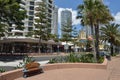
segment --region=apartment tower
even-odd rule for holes
[[[64,10],[61,12],[61,30],[63,29],[64,25],[66,25],[66,24],[71,24],[72,25],[72,14],[71,11],[68,10]],[[61,31],[61,38],[64,33],[63,31]],[[70,20],[68,21],[68,20]],[[68,23],[69,22],[69,23]]]
[[[23,36],[29,35],[28,34],[29,32],[35,30],[36,29],[34,25],[35,23],[35,18],[39,18],[35,16],[37,15],[34,15],[38,12],[37,7],[39,7],[39,3],[43,0],[22,0],[21,5],[20,3],[21,7],[25,8],[25,9],[27,13],[25,14],[27,14],[27,18],[26,18],[23,20],[24,24],[24,30],[19,30],[15,29],[16,24],[15,26],[14,23],[10,32],[14,37],[15,33],[20,33],[22,37]],[[45,0],[46,4],[47,10],[46,10],[48,14],[47,13],[47,18],[50,24],[52,30],[53,28],[52,27],[54,23],[53,22],[54,5],[54,0]]]

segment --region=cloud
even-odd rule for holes
[[[76,19],[77,13],[76,9],[75,11],[74,9],[72,12],[72,17],[73,25],[77,25],[80,24],[80,20],[78,19]]]
[[[72,12],[72,25],[76,25],[80,24],[80,20],[76,19],[77,13],[77,11],[75,10],[70,9],[72,8],[59,8],[58,11],[58,22],[60,25],[61,21],[61,12],[64,10],[68,10]]]
[[[115,13],[117,14],[113,14],[113,15],[115,19],[115,21],[114,22],[118,24],[120,24],[120,12]]]

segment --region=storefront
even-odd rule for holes
[[[13,54],[14,52],[14,54],[17,53],[38,53],[39,47],[38,43],[39,45],[39,40],[38,39],[26,38],[5,38],[1,40],[0,41],[0,51],[3,55],[4,52],[4,54],[9,53]],[[41,53],[51,53],[56,52],[57,48],[58,45],[62,45],[60,43],[56,42],[42,41],[40,43],[40,47]]]

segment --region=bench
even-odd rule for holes
[[[24,78],[35,75],[36,74],[43,73],[43,69],[41,68],[39,63],[35,62],[31,62],[31,63],[26,64],[23,70],[23,76]]]

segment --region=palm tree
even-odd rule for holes
[[[95,19],[94,17],[95,21],[94,19],[95,23],[94,21],[95,33],[95,41],[96,39],[95,43],[95,47],[98,59],[99,57],[99,26],[105,24],[110,23],[108,22],[113,20],[113,17],[111,15],[109,10],[107,6],[106,6],[101,2],[98,1],[98,3],[96,0],[95,4],[96,2],[95,14],[94,12]]]
[[[84,0],[84,4],[79,5],[77,9],[78,9],[78,14],[77,18],[79,19],[80,17],[81,21],[81,24],[84,26],[89,25],[91,27],[91,31],[92,35],[91,33],[92,37],[94,34],[93,28],[93,24],[94,14],[93,16],[94,10],[93,11],[94,7],[95,3],[94,5],[93,0],[87,0],[89,1],[85,0]]]
[[[86,25],[87,27],[87,25],[91,27],[91,34],[93,38],[95,36],[96,42],[95,43],[94,38],[93,41],[94,50],[95,52],[97,57],[99,53],[99,46],[98,48],[99,42],[99,25],[102,24],[109,22],[112,18],[113,19],[109,12],[108,8],[100,1],[96,0],[84,0],[84,3],[83,4],[78,6],[78,14],[77,18],[80,18],[81,20],[82,25]],[[95,28],[95,35],[94,34],[94,26]]]
[[[90,26],[91,28],[91,36],[94,37],[94,33],[93,29],[94,23],[94,17],[93,12],[94,14],[94,9],[95,5],[93,0],[84,0],[83,4],[79,5],[77,9],[78,9],[78,13],[77,18],[80,19],[81,19],[81,24],[84,26]],[[94,44],[95,46],[95,43],[94,38],[92,42],[93,44],[94,53],[96,53],[95,48]],[[95,56],[96,58],[96,55]]]
[[[103,27],[100,29],[102,33],[101,38],[103,41],[108,41],[110,44],[111,51],[111,55],[113,55],[113,45],[117,45],[116,44],[118,45],[120,42],[120,33],[118,29],[119,25],[114,23],[110,24],[108,24]]]

